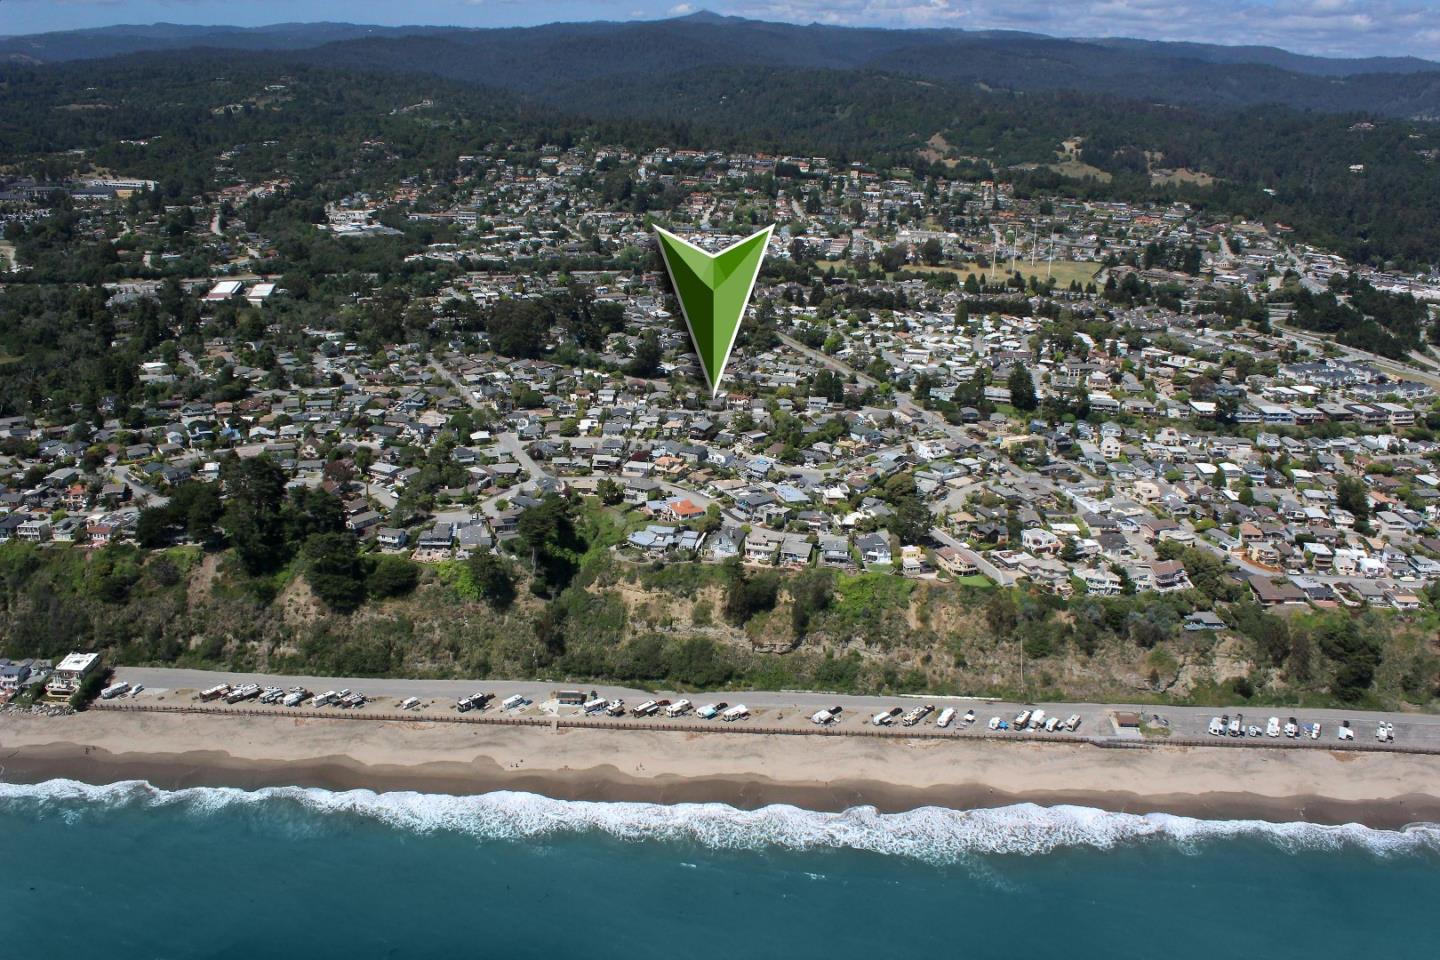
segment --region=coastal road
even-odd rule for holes
[[[1119,710],[1164,717],[1173,737],[1205,739],[1211,717],[1242,712],[1246,723],[1264,726],[1270,716],[1323,725],[1319,743],[1335,743],[1340,722],[1347,719],[1356,731],[1355,744],[1374,747],[1376,723],[1383,719],[1394,723],[1396,745],[1440,749],[1440,715],[1388,714],[1328,709],[1308,710],[1254,706],[1225,708],[1120,704],[1017,703],[977,697],[915,696],[878,697],[795,691],[724,691],[707,693],[650,691],[610,684],[575,683],[552,680],[482,680],[343,678],[271,675],[170,668],[117,667],[116,679],[145,685],[138,701],[189,704],[196,692],[224,683],[253,682],[264,686],[304,687],[314,693],[347,688],[369,696],[379,710],[393,709],[400,700],[414,696],[424,701],[423,711],[452,713],[456,699],[478,692],[494,693],[496,703],[518,693],[535,702],[517,715],[542,716],[557,709],[545,703],[558,688],[579,689],[610,699],[622,699],[632,707],[649,699],[690,700],[696,706],[724,701],[749,707],[756,720],[768,726],[806,727],[811,713],[835,705],[843,707],[842,727],[859,728],[884,709],[899,707],[907,711],[920,704],[933,704],[937,711],[925,723],[930,726],[943,708],[953,706],[961,716],[972,708],[978,716],[973,731],[988,733],[987,724],[991,716],[1013,720],[1022,709],[1042,708],[1048,715],[1081,716],[1080,737],[1120,737],[1110,718]],[[577,711],[570,708],[557,708],[565,716]],[[1258,741],[1270,744],[1277,742],[1261,736]]]

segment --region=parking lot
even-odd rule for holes
[[[195,704],[198,693],[222,683],[284,688],[302,687],[313,694],[347,689],[366,695],[370,712],[394,712],[409,700],[416,716],[457,717],[456,701],[481,691],[494,695],[485,708],[470,715],[536,718],[582,716],[581,707],[558,703],[553,695],[562,688],[579,691],[587,699],[624,700],[626,723],[633,721],[632,709],[649,700],[690,701],[690,708],[681,717],[668,717],[663,709],[642,721],[657,726],[701,722],[694,711],[708,704],[745,705],[749,717],[737,723],[784,729],[814,729],[811,718],[817,711],[839,706],[838,718],[829,726],[837,730],[880,732],[872,721],[877,712],[901,710],[885,730],[898,736],[915,732],[937,733],[935,723],[947,707],[955,709],[957,719],[946,731],[953,736],[1032,736],[1034,731],[992,730],[989,723],[993,717],[1012,725],[1023,711],[1043,710],[1047,716],[1080,718],[1075,731],[1056,730],[1054,736],[1109,740],[1186,741],[1286,743],[1286,737],[1213,738],[1206,730],[1215,716],[1243,717],[1242,726],[1257,725],[1263,731],[1272,716],[1283,726],[1292,716],[1302,725],[1320,724],[1320,734],[1313,744],[1336,744],[1341,721],[1349,721],[1355,732],[1354,746],[1376,747],[1375,728],[1381,720],[1393,723],[1395,748],[1440,749],[1440,716],[1276,707],[1221,708],[1114,704],[1023,703],[964,697],[871,697],[791,691],[725,691],[717,693],[680,693],[604,685],[587,685],[548,681],[488,681],[304,677],[154,668],[119,668],[115,678],[143,688],[137,696],[124,695],[125,702],[182,706]],[[924,704],[935,709],[912,728],[901,725],[901,716]],[[257,706],[251,700],[235,709],[286,711],[281,705]],[[525,703],[508,711],[500,705],[511,697],[522,697]],[[1139,728],[1119,725],[1127,713],[1141,720]],[[595,723],[618,722],[597,711]],[[973,725],[959,722],[971,710],[976,715]],[[719,717],[710,721],[720,728],[727,726]]]

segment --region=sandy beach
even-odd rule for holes
[[[749,808],[780,802],[825,811],[866,804],[888,811],[931,805],[964,808],[1001,806],[1026,801],[1047,805],[1069,803],[1131,813],[1165,812],[1206,818],[1365,824],[1388,829],[1415,822],[1440,822],[1440,757],[1319,751],[1229,750],[1188,747],[1117,749],[1065,745],[566,730],[430,723],[352,722],[280,717],[235,717],[94,712],[67,717],[7,717],[0,720],[0,780],[32,783],[61,777],[99,783],[142,778],[162,788],[229,786],[248,789],[279,785],[464,794],[516,789],[564,799],[674,803],[716,801]]]

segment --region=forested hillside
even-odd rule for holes
[[[1262,218],[1294,227],[1299,235],[1360,262],[1426,265],[1440,244],[1440,129],[1430,124],[1264,108],[1231,111],[1157,105],[1112,97],[1062,92],[1020,94],[918,80],[883,73],[808,69],[695,68],[658,82],[642,60],[630,59],[630,72],[599,85],[556,65],[545,94],[526,94],[408,74],[402,79],[375,75],[383,59],[344,71],[315,69],[281,54],[208,53],[145,55],[48,67],[6,66],[0,72],[10,109],[0,114],[0,150],[45,176],[65,173],[67,149],[86,148],[95,162],[120,172],[161,180],[167,196],[187,196],[204,188],[205,152],[244,139],[293,138],[285,154],[257,149],[241,160],[307,175],[312,163],[341,163],[323,144],[373,136],[398,143],[412,162],[437,163],[477,146],[478,131],[502,129],[560,143],[583,130],[636,146],[664,143],[702,149],[752,149],[825,155],[840,162],[861,161],[875,168],[916,167],[931,175],[993,173],[1032,194],[1052,191],[1090,198],[1182,200],[1218,214]],[[256,101],[255,86],[282,74],[302,82],[283,98]],[[434,99],[443,122],[423,122],[391,111],[424,98]],[[1080,139],[1080,167],[1054,167],[1062,142]],[[1205,177],[1191,180],[1157,177],[1155,169],[1194,171]],[[949,149],[936,163],[923,161],[938,134]],[[422,65],[406,59],[408,70],[442,69],[440,56]],[[509,69],[485,73],[486,84],[506,82]],[[120,141],[154,137],[143,149]]]

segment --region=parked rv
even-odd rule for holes
[[[931,705],[924,705],[915,708],[905,715],[901,721],[902,725],[909,727],[915,726],[926,718],[935,708]]]
[[[216,700],[226,696],[230,693],[232,687],[228,684],[222,683],[203,691],[198,696],[201,701],[208,702]]]
[[[225,697],[227,703],[234,704],[251,699],[258,698],[262,692],[258,683],[245,683],[231,690]]]
[[[898,707],[894,707],[880,712],[874,715],[871,721],[874,726],[888,726],[894,723],[895,718],[901,715],[902,709]]]

